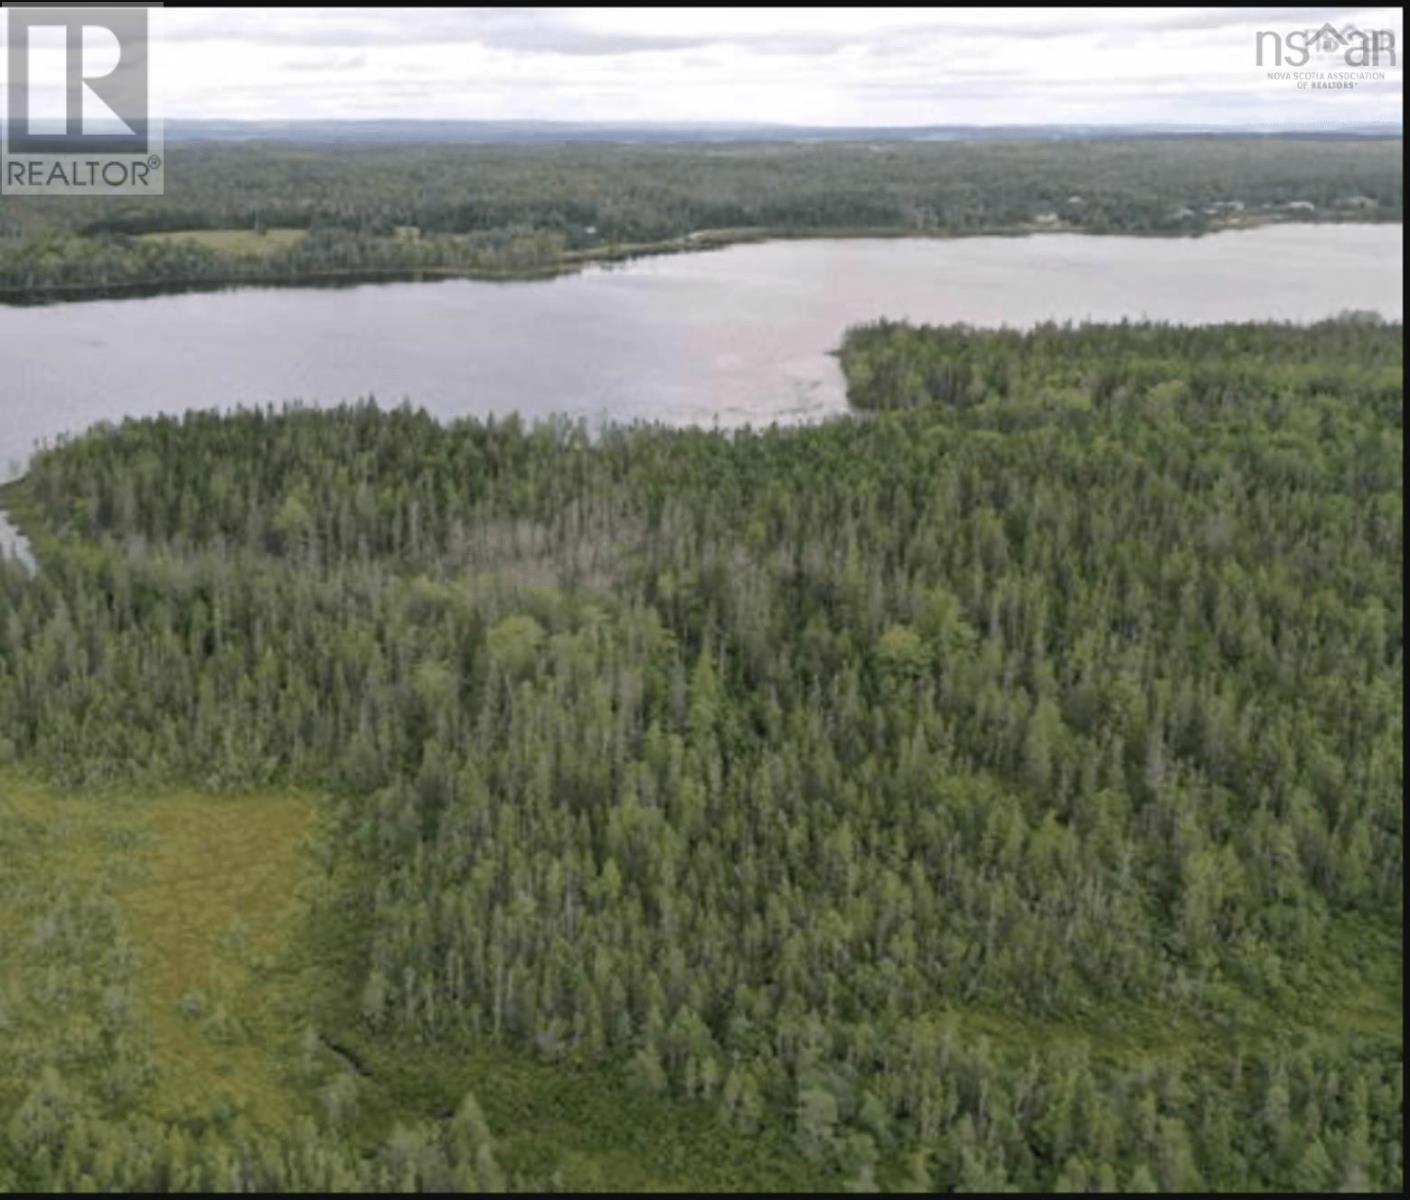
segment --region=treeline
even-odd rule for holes
[[[387,237],[333,227],[316,227],[291,244],[253,251],[220,249],[195,239],[145,239],[113,234],[43,236],[20,243],[8,256],[0,252],[0,288],[10,287],[29,300],[143,287],[196,287],[240,283],[278,283],[330,277],[428,272],[515,276],[563,264],[564,240],[561,235],[512,229],[475,234],[408,238]]]
[[[360,146],[319,149],[262,144],[197,143],[173,148],[171,188],[164,196],[133,198],[0,198],[0,294],[36,298],[74,288],[278,279],[339,271],[437,268],[477,272],[535,269],[572,251],[668,241],[706,229],[795,231],[861,229],[951,235],[1027,230],[1040,216],[1089,233],[1197,233],[1239,214],[1319,219],[1400,221],[1403,208],[1401,142],[1385,139],[1211,138],[1028,142],[693,145]],[[274,256],[245,256],[196,246],[154,246],[139,237],[156,231],[307,229],[307,244]],[[1316,206],[1310,211],[1284,208],[1299,201]]]
[[[785,1122],[806,1154],[866,1188],[883,1181],[935,1190],[1401,1189],[1401,1042],[1338,1015],[1358,944],[1399,931],[1402,879],[1402,328],[1351,318],[1317,325],[1043,327],[1027,333],[873,326],[849,334],[842,357],[861,416],[813,428],[723,433],[466,421],[444,426],[413,410],[271,411],[127,422],[38,455],[20,494],[43,568],[0,575],[0,752],[77,782],[187,778],[225,789],[288,780],[337,788],[337,852],[368,937],[353,987],[367,1035],[434,1046],[496,1038],[554,1061],[629,1063],[640,1088],[713,1102],[741,1130]]]

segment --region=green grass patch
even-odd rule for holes
[[[283,1127],[301,1104],[288,1085],[288,1015],[297,1004],[297,991],[280,967],[288,932],[296,915],[302,846],[313,812],[312,799],[287,793],[218,799],[180,791],[160,794],[67,794],[10,775],[0,779],[0,925],[0,984],[8,985],[8,1009],[33,1040],[29,1056],[42,1061],[70,1058],[62,1020],[47,1034],[44,971],[89,970],[92,947],[46,935],[45,922],[72,905],[109,910],[132,971],[110,979],[95,971],[92,986],[102,1004],[105,989],[121,987],[134,1009],[131,1031],[153,1069],[137,1103],[152,1116],[189,1117],[214,1102],[260,1126]],[[62,1011],[80,1026],[94,1016],[76,1001]],[[24,1088],[24,1078],[0,1079],[0,1094]],[[0,1058],[0,1073],[29,1061]]]
[[[116,893],[141,954],[141,986],[161,1075],[154,1108],[163,1116],[181,1117],[195,1095],[221,1093],[230,1105],[260,1124],[285,1127],[296,1105],[287,1088],[286,1067],[293,1039],[289,1023],[298,996],[280,992],[289,972],[279,970],[289,931],[297,916],[297,893],[302,871],[300,853],[313,816],[310,799],[285,793],[227,798],[175,792],[132,805],[131,820],[141,842],[135,853],[140,875]]]
[[[247,229],[214,229],[159,232],[139,235],[139,240],[146,241],[189,244],[201,246],[220,254],[263,257],[293,246],[302,239],[306,231],[302,229],[275,227],[261,230]]]

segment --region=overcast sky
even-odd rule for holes
[[[153,63],[167,118],[421,118],[700,121],[754,121],[842,125],[875,124],[1156,123],[1309,126],[1401,119],[1400,8],[1013,9],[211,9],[154,10]],[[1272,81],[1254,60],[1255,33],[1317,27],[1327,20],[1339,29],[1391,30],[1396,40],[1396,66],[1348,91],[1299,90],[1292,82]]]

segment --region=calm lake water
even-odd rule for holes
[[[832,352],[848,325],[881,317],[1022,327],[1046,320],[1161,319],[1189,323],[1252,319],[1312,320],[1354,308],[1402,318],[1401,225],[1282,225],[1190,239],[1042,235],[1023,238],[780,241],[640,260],[550,280],[504,283],[458,280],[329,288],[260,288],[0,310],[0,480],[18,475],[34,446],[104,419],[295,400],[322,405],[371,395],[384,404],[409,400],[441,417],[519,413],[730,427],[820,419],[846,411],[843,381]],[[0,545],[14,538],[0,516]]]

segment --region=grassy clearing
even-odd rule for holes
[[[286,794],[228,798],[175,793],[134,805],[130,820],[142,843],[135,855],[140,875],[117,893],[141,953],[141,986],[161,1074],[154,1108],[163,1116],[181,1116],[194,1095],[217,1095],[259,1124],[284,1127],[295,1109],[282,1065],[289,1060],[288,1011],[297,1000],[281,989],[289,973],[279,970],[289,929],[296,918],[301,849],[314,811],[309,798]]]
[[[265,257],[292,246],[302,239],[306,231],[302,229],[277,227],[259,231],[251,229],[215,229],[161,232],[139,235],[139,240],[158,242],[174,242],[198,245],[222,254]]]
[[[189,1116],[211,1104],[265,1126],[283,1126],[300,1104],[287,1081],[284,1012],[296,1002],[288,973],[279,971],[302,870],[299,854],[315,807],[308,797],[283,794],[222,799],[181,792],[147,796],[117,794],[71,795],[10,776],[0,778],[0,899],[0,983],[36,1042],[32,1053],[38,1060],[66,1057],[66,1033],[57,1025],[45,1036],[44,998],[37,977],[45,969],[87,966],[92,947],[76,944],[40,949],[27,931],[38,928],[47,914],[73,902],[111,906],[118,936],[132,951],[136,1031],[153,1068],[141,1107],[157,1116]],[[10,1087],[22,1089],[23,1079],[0,1080],[0,1097]],[[92,1016],[76,1007],[69,1015],[78,1025]],[[95,971],[95,989],[114,985]]]

